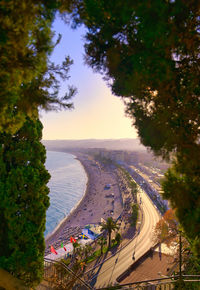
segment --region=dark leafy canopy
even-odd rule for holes
[[[165,181],[163,182],[164,196],[165,198],[170,200],[172,207],[176,209],[176,214],[188,237],[191,242],[192,240],[193,247],[196,253],[200,256],[200,176],[199,161],[198,154],[199,150],[196,152],[191,152],[191,156],[186,156],[182,155],[181,159],[179,154],[178,156],[178,161],[174,162],[174,164],[172,168],[167,171]]]
[[[111,88],[116,95],[124,97],[127,104],[127,111],[132,117],[144,144],[151,147],[156,152],[164,156],[173,150],[183,147],[183,140],[185,146],[196,141],[199,133],[198,125],[199,121],[199,104],[198,100],[199,90],[199,37],[197,28],[199,24],[198,11],[200,5],[198,1],[125,1],[100,1],[87,0],[78,2],[78,10],[80,14],[80,21],[85,23],[89,31],[86,36],[86,62],[96,70],[104,73],[107,78],[112,81]],[[76,16],[75,21],[78,21]]]
[[[64,97],[58,97],[60,79],[68,79],[68,71],[72,61],[67,56],[60,66],[50,62],[50,55],[57,43],[53,43],[53,33],[51,27],[57,8],[57,1],[49,0],[15,0],[7,1],[1,0],[0,5],[0,219],[1,223],[0,232],[0,266],[25,281],[30,285],[37,285],[42,278],[44,262],[44,235],[46,215],[46,210],[49,206],[48,189],[46,185],[49,179],[49,175],[44,166],[45,158],[45,149],[40,141],[42,136],[42,126],[38,119],[38,111],[41,107],[46,110],[62,108],[69,108],[73,105],[69,101],[70,97],[74,95],[75,89],[71,86]]]
[[[46,215],[46,210],[49,205],[48,188],[46,185],[50,177],[45,168],[44,164],[46,157],[46,152],[44,147],[40,142],[42,135],[42,125],[39,120],[33,121],[28,117],[22,128],[14,135],[2,133],[0,135],[0,218],[1,222],[0,233],[0,266],[22,279],[27,283],[36,284],[41,280],[43,271],[44,239],[43,233],[45,229]]]
[[[199,189],[200,177],[200,147],[199,143],[200,133],[200,106],[199,97],[200,89],[199,82],[200,62],[199,58],[200,52],[199,38],[200,24],[199,10],[200,4],[198,0],[133,1],[129,0],[125,1],[115,0],[87,0],[77,1],[63,1],[71,12],[74,26],[83,22],[88,28],[85,47],[86,53],[86,62],[95,70],[103,73],[115,95],[123,97],[126,107],[127,114],[132,117],[133,123],[136,127],[142,143],[162,157],[167,158],[173,153],[175,157],[175,164],[173,169],[169,171],[164,186],[165,192],[164,196],[170,200],[173,207],[177,209],[178,216],[189,238],[196,242],[197,250],[200,255],[200,231],[199,227],[200,215],[200,194]]]
[[[65,107],[70,107],[69,98],[75,93],[75,89],[71,87],[66,95],[59,99],[58,96],[59,82],[55,76],[58,75],[64,78],[68,78],[67,74],[72,61],[67,57],[60,66],[54,64],[50,62],[49,57],[55,45],[52,41],[53,33],[51,29],[52,22],[55,16],[57,1],[49,1],[39,0],[35,1],[29,0],[16,0],[6,1],[2,0],[0,3],[0,93],[0,130],[13,133],[20,128],[25,120],[27,115],[31,117],[37,117],[39,107],[46,109],[52,109],[60,106]]]

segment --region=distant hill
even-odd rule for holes
[[[91,139],[88,139],[84,140],[43,140],[42,142],[48,150],[52,150],[73,149],[79,149],[84,148],[82,149],[91,148],[104,148],[110,150],[119,150],[140,151],[146,151],[146,148],[141,144],[140,143],[139,139]]]

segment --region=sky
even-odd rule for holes
[[[43,140],[68,139],[68,140],[77,139],[107,139],[130,138],[137,138],[137,133],[132,124],[132,120],[125,116],[124,110],[125,108],[121,99],[111,94],[111,90],[107,86],[101,75],[93,72],[91,68],[84,64],[83,54],[84,56],[83,38],[85,31],[84,27],[73,30],[59,18],[56,18],[53,28],[56,34],[61,33],[62,37],[61,41],[54,50],[51,59],[56,63],[61,63],[65,56],[69,55],[73,59],[74,63],[71,67],[69,73],[70,79],[62,83],[60,94],[64,95],[69,84],[74,86],[77,88],[78,92],[72,100],[75,109],[56,112],[40,112],[40,116],[44,127],[43,132]]]

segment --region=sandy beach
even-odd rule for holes
[[[86,225],[90,223],[97,223],[101,222],[101,218],[105,219],[110,216],[113,216],[114,219],[118,217],[122,211],[122,200],[120,192],[117,181],[117,176],[114,171],[114,169],[105,169],[100,163],[96,161],[90,156],[86,154],[80,153],[76,153],[76,157],[81,163],[84,167],[87,174],[88,178],[87,186],[85,194],[82,199],[74,210],[65,218],[51,235],[45,239],[46,247],[45,254],[49,253],[50,245],[54,245],[55,248],[60,247],[60,243],[69,241],[70,236],[72,235],[76,237],[81,233],[82,228]],[[105,184],[110,184],[110,189],[105,189]]]

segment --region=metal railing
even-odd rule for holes
[[[179,283],[179,275],[175,275],[175,276],[160,278],[135,282],[133,283],[120,284],[113,286],[101,288],[96,288],[96,290],[110,289],[122,289],[151,290],[171,290],[175,288],[175,284],[177,287]],[[185,290],[189,288],[186,286],[190,283],[195,283],[195,289],[199,290],[200,288],[200,275],[182,275],[182,278],[180,287],[175,289],[183,289],[181,290]]]
[[[86,283],[83,279],[81,279],[79,274],[74,273],[71,269],[62,262],[61,261],[57,261],[46,258],[44,260],[44,280],[47,280],[51,286],[53,286],[58,289],[77,289],[83,290],[92,289],[92,287]],[[63,288],[60,287],[65,287]]]
[[[49,259],[45,258],[44,263],[44,279],[48,281],[50,285],[55,287],[55,289],[83,290],[92,289],[100,290],[107,289],[120,289],[153,290],[170,290],[175,289],[175,284],[176,286],[179,282],[180,275],[176,275],[168,277],[159,278],[134,282],[133,283],[119,284],[118,285],[101,288],[92,288],[88,283],[81,279],[79,275],[75,273],[67,266],[62,262]],[[183,286],[178,289],[187,289],[188,283],[195,283],[196,289],[200,289],[200,275],[182,275],[182,279],[181,281]]]

